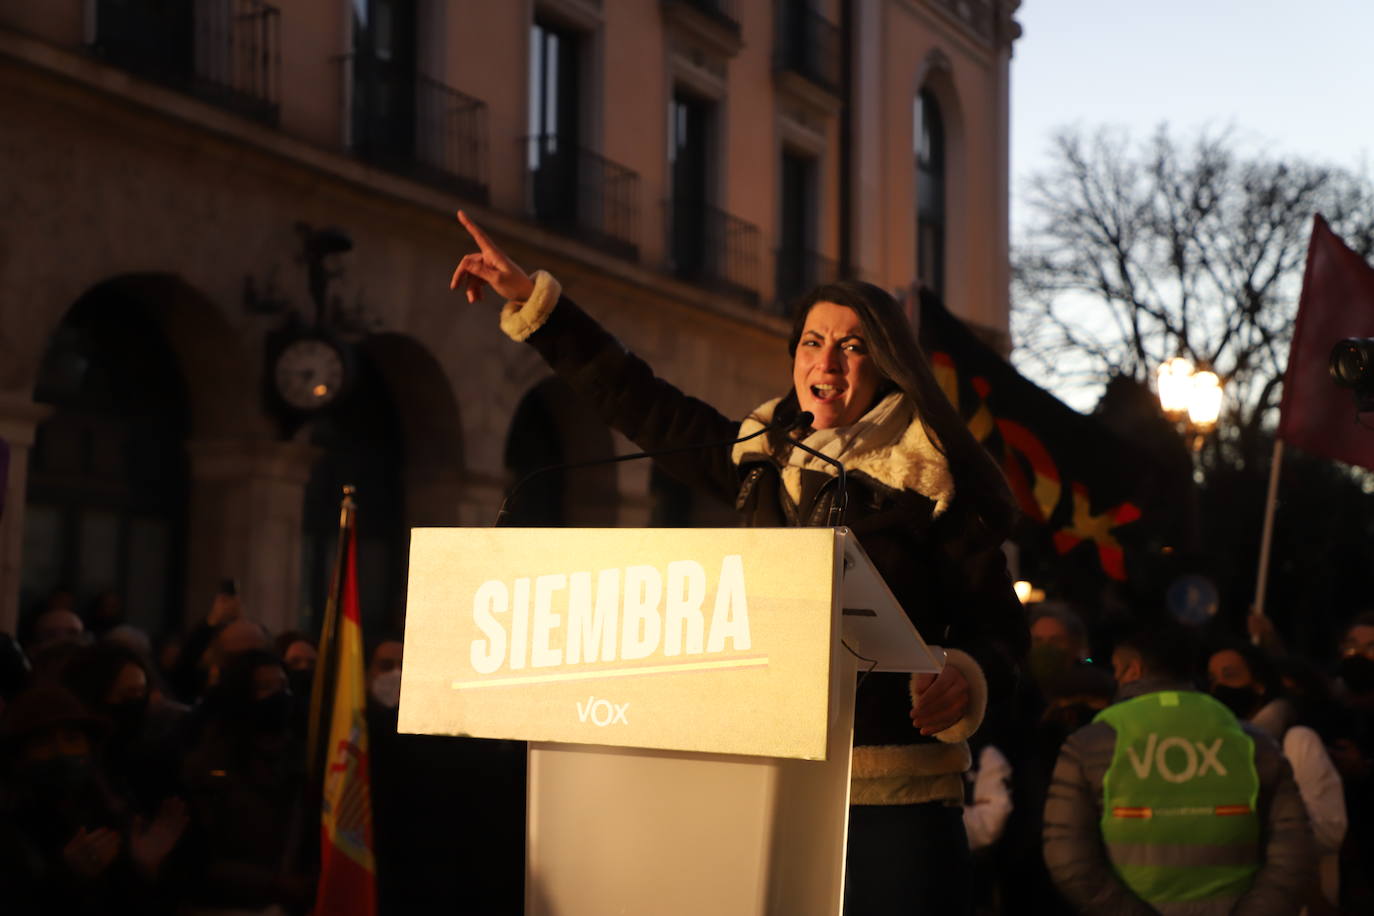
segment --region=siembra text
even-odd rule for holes
[[[745,651],[752,647],[742,555],[725,555],[715,582],[715,598],[709,621],[703,608],[708,593],[706,569],[698,561],[686,560],[669,562],[664,570],[646,564],[591,571],[579,571],[483,582],[472,594],[472,620],[483,636],[471,642],[470,658],[473,669],[480,674],[625,660]]]

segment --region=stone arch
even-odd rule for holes
[[[96,297],[110,297],[151,321],[159,330],[174,356],[188,398],[189,434],[198,438],[270,438],[273,430],[261,408],[257,355],[244,348],[240,335],[211,299],[178,275],[159,273],[123,274],[93,285],[57,316],[44,338],[49,341],[76,308]],[[33,390],[45,346],[37,349],[28,388]]]
[[[553,465],[589,461],[613,457],[615,449],[611,430],[567,383],[556,377],[547,377],[527,392],[514,413],[507,439],[505,464],[513,486],[532,471]],[[510,505],[512,524],[591,526],[613,526],[617,523],[619,496],[616,465],[608,464],[591,468],[549,472],[529,481]]]
[[[459,489],[464,477],[465,457],[460,410],[450,381],[439,361],[419,342],[408,335],[383,333],[368,336],[359,347],[380,373],[393,399],[401,429],[407,527],[458,524]]]
[[[194,435],[215,437],[261,435],[266,431],[251,381],[254,363],[240,348],[238,337],[209,300],[179,277],[165,274],[122,275],[93,285],[63,310],[34,354],[30,392],[48,414],[36,427],[34,445],[25,462],[24,528],[27,542],[19,585],[27,610],[57,589],[66,590],[77,609],[109,597],[134,623],[156,632],[180,618],[189,553],[191,481],[186,442]]]

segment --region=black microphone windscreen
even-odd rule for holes
[[[797,429],[810,427],[814,419],[814,414],[809,411],[802,411],[797,414],[789,429]]]

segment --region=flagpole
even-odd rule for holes
[[[1262,532],[1255,598],[1252,613],[1261,617],[1265,616],[1265,600],[1273,529],[1277,498],[1278,485],[1283,456],[1283,440],[1276,436],[1271,461],[1270,475],[1268,483]],[[1258,644],[1258,637],[1253,640]]]
[[[327,598],[320,640],[317,649],[317,663],[312,685],[307,743],[307,775],[313,784],[319,783],[322,777],[324,752],[323,745],[328,739],[328,724],[323,721],[322,713],[328,696],[332,696],[338,665],[334,648],[345,570],[345,562],[348,540],[353,534],[356,509],[356,487],[345,484],[341,503],[339,535],[334,570]]]

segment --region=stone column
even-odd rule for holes
[[[305,489],[320,449],[302,443],[253,440],[188,441],[191,483],[187,561],[187,621],[198,619],[208,609],[218,582],[225,577],[238,578],[245,616],[260,622],[273,634],[299,625],[301,617],[301,540]]]
[[[20,612],[19,601],[23,562],[22,550],[24,538],[28,458],[34,439],[37,425],[52,412],[51,406],[35,403],[28,394],[0,393],[0,438],[9,446],[8,473],[0,483],[4,490],[4,502],[0,522],[0,632],[17,633]]]

